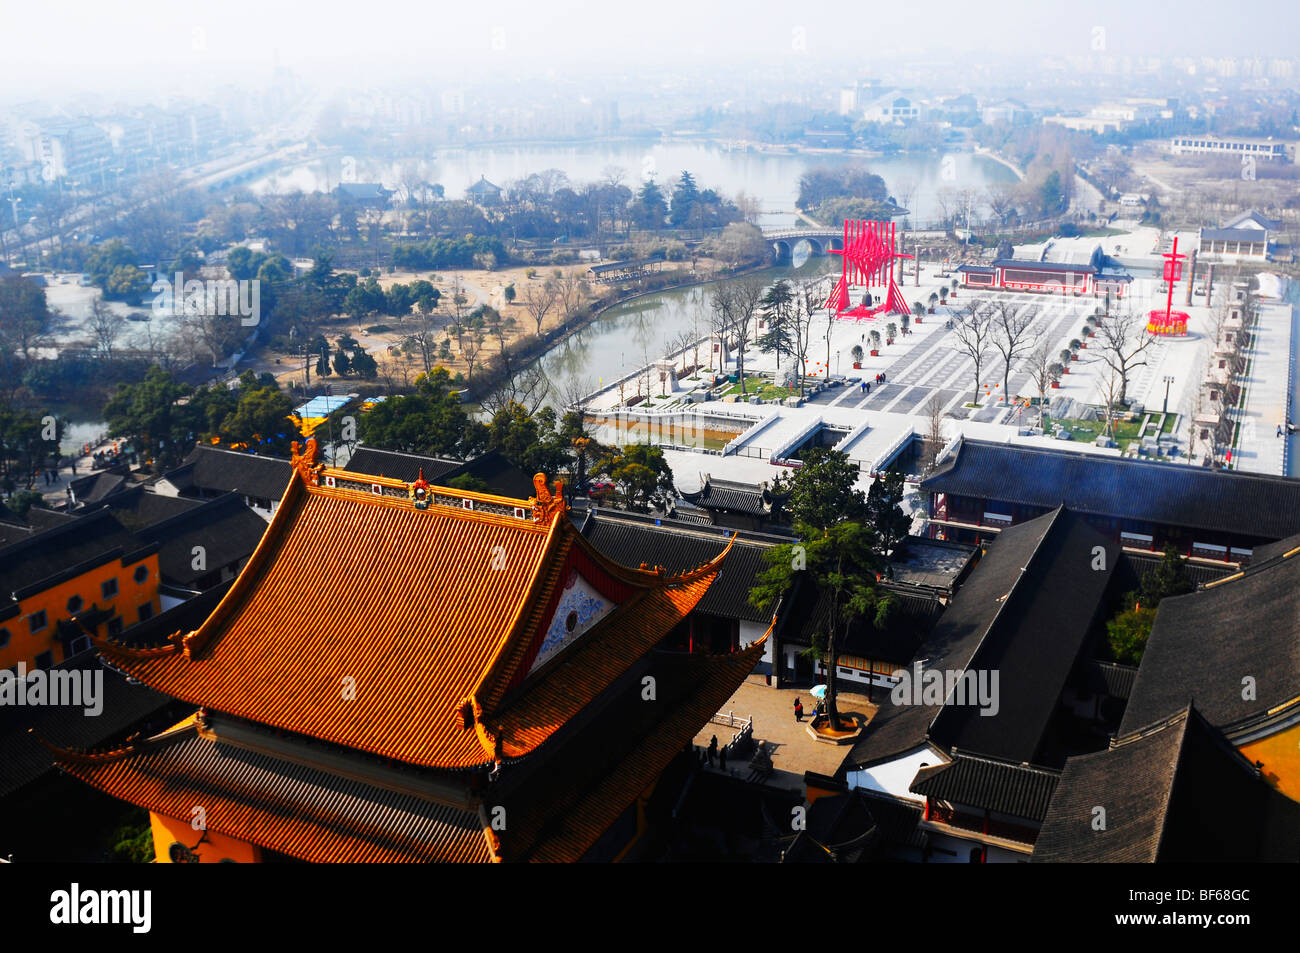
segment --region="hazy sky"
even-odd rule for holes
[[[860,0],[826,0],[810,3],[787,0],[664,0],[644,2],[562,0],[441,2],[393,0],[176,2],[140,0],[110,3],[75,0],[55,5],[0,0],[5,41],[0,73],[6,99],[40,97],[43,90],[82,88],[111,94],[117,84],[170,86],[176,81],[265,76],[274,59],[312,78],[330,77],[345,82],[469,71],[471,77],[546,65],[568,73],[621,65],[629,70],[684,60],[763,58],[777,66],[802,56],[814,66],[868,62],[886,55],[926,58],[951,55],[956,69],[965,51],[1087,55],[1101,47],[1118,55],[1295,56],[1300,27],[1300,5],[1291,0],[1263,2],[1100,0],[1091,3],[1023,0],[904,0],[892,5]]]

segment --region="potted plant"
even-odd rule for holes
[[[922,317],[925,312],[925,308],[921,301],[918,300],[913,303],[913,313],[918,325],[922,324]]]
[[[945,285],[939,289],[940,304],[946,305],[947,301],[948,293],[948,289]]]
[[[1063,373],[1069,374],[1068,364],[1074,357],[1073,353],[1068,348],[1062,350],[1059,355],[1059,361],[1063,368]]]
[[[1077,338],[1071,340],[1069,346],[1072,351],[1076,351],[1082,348],[1086,348],[1086,344],[1081,340]]]
[[[909,333],[910,317],[909,313],[903,313],[900,317],[900,322],[904,336]]]
[[[928,314],[935,314],[935,306],[938,300],[938,295],[932,292],[928,299],[929,305]]]
[[[886,330],[887,344],[892,345],[897,335],[897,325],[891,322],[887,326]]]
[[[1048,369],[1051,380],[1051,386],[1055,389],[1059,389],[1059,379],[1062,373],[1067,372],[1061,363],[1053,363]]]
[[[855,344],[852,348],[851,351],[854,369],[860,369],[864,354],[863,348],[859,344]]]
[[[954,278],[951,283],[951,297],[955,299],[957,295],[957,292],[959,287],[959,283],[958,279]]]
[[[870,354],[874,357],[879,356],[879,348],[881,344],[881,336],[879,330],[872,330],[869,335],[871,346]]]

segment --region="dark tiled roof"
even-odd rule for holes
[[[766,489],[747,484],[713,479],[707,477],[701,490],[694,493],[682,493],[683,497],[689,502],[698,507],[709,510],[719,510],[761,516],[769,514],[772,508],[772,500]]]
[[[1300,532],[1300,480],[1289,478],[1172,464],[1130,460],[1107,455],[965,440],[946,462],[920,484],[923,491],[1052,508],[1062,503],[1076,512],[1273,539]]]
[[[958,754],[951,763],[920,768],[909,789],[913,792],[934,799],[971,806],[1038,821],[1043,820],[1059,778],[1059,772],[1035,767],[962,754]]]
[[[52,672],[90,673],[102,679],[102,709],[97,716],[86,715],[84,706],[49,705],[33,708],[0,705],[0,795],[5,795],[36,779],[54,767],[52,755],[39,739],[80,747],[99,746],[119,736],[129,728],[168,705],[172,699],[137,683],[131,684],[121,675],[103,666],[94,653],[83,653],[53,667]]]
[[[112,559],[143,555],[148,546],[127,530],[107,510],[92,513],[0,549],[0,599],[23,598],[22,593],[40,590],[34,588],[53,584],[63,574],[75,574]]]
[[[643,562],[677,573],[696,568],[714,558],[726,544],[728,537],[720,530],[662,520],[657,527],[653,518],[594,509],[582,526],[583,535],[603,554],[624,565],[638,566]],[[753,543],[747,538],[756,534],[738,533],[736,542],[715,581],[697,605],[695,610],[713,615],[765,623],[771,621],[771,613],[756,608],[749,602],[748,594],[765,565],[763,554],[774,542],[768,538]]]
[[[126,489],[129,485],[129,479],[123,466],[120,471],[116,468],[92,474],[72,480],[69,485],[78,503],[93,503]]]
[[[1252,242],[1260,242],[1265,241],[1268,234],[1266,230],[1246,228],[1202,228],[1200,233],[1201,240],[1214,240]]]
[[[1277,559],[1294,550],[1300,549],[1300,534],[1295,534],[1277,541],[1254,547],[1250,561],[1251,568],[1255,568]]]
[[[103,502],[102,506],[111,510],[117,520],[133,532],[190,511],[202,506],[202,502],[188,498],[174,497],[148,491],[141,485],[123,491]]]
[[[911,667],[920,662],[923,671],[996,671],[999,677],[997,714],[984,716],[974,705],[936,707],[919,704],[894,704],[891,696],[881,696],[879,710],[850,753],[845,765],[866,766],[909,751],[930,740],[943,750],[952,747],[1018,762],[1034,760],[1071,670],[1084,645],[1116,561],[1117,548],[1071,512],[1058,510],[1002,531],[915,654]],[[1092,547],[1101,545],[1107,552],[1106,571],[1092,571]]]
[[[188,586],[222,567],[233,565],[250,556],[267,529],[267,523],[244,504],[239,495],[231,493],[206,502],[140,529],[138,533],[140,539],[158,542],[160,571],[164,580],[172,584]],[[204,551],[203,569],[195,569],[194,547],[202,547]]]
[[[489,451],[471,460],[466,462],[456,471],[449,473],[444,479],[452,479],[463,474],[470,475],[484,481],[488,488],[488,492],[517,499],[529,499],[536,493],[532,475],[496,451]]]
[[[1068,759],[1035,844],[1033,862],[1149,862],[1300,861],[1300,805],[1270,787],[1195,709],[1187,708],[1147,732],[1119,737],[1110,750]],[[1105,827],[1097,825],[1097,807],[1105,808]]]
[[[195,488],[207,492],[235,492],[248,497],[276,501],[282,497],[292,471],[289,460],[199,445],[187,458],[183,466],[163,476],[181,489]]]
[[[1120,699],[1128,699],[1131,695],[1138,671],[1138,667],[1109,662],[1089,660],[1079,670],[1079,685],[1092,694],[1101,694]]]
[[[439,483],[441,478],[463,466],[460,461],[447,460],[431,456],[390,451],[360,445],[349,460],[346,469],[351,472],[375,476],[381,476],[412,482],[417,479],[422,468],[426,480],[432,483]]]
[[[1161,600],[1121,727],[1121,732],[1131,732],[1170,716],[1191,701],[1213,725],[1223,728],[1260,715],[1300,695],[1300,559],[1299,555],[1250,568],[1239,578],[1231,578],[1194,593]],[[1256,697],[1244,700],[1242,678],[1253,676]]]
[[[971,670],[998,674],[996,714],[987,715],[973,704],[947,705],[935,717],[930,733],[936,744],[1020,762],[1037,761],[1061,694],[1078,659],[1085,653],[1104,604],[1109,581],[1118,560],[1119,548],[1077,515],[1064,510],[1052,515],[1052,525],[1013,588],[1007,591],[1002,614],[995,620],[969,664]],[[1097,548],[1105,552],[1104,569],[1093,569]]]

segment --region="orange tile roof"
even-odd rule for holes
[[[548,666],[534,684],[525,684],[519,697],[498,712],[483,717],[485,727],[492,735],[501,735],[505,757],[519,757],[538,747],[636,662],[692,611],[717,576],[716,565],[681,582],[640,593],[614,610],[565,653],[562,665]]]
[[[479,815],[269,756],[228,746],[205,738],[193,719],[148,740],[111,751],[86,753],[51,748],[60,769],[113,796],[170,818],[191,819],[195,806],[203,807],[208,830],[311,862],[485,862],[493,858]]]
[[[497,847],[497,854],[507,861],[568,862],[579,861],[627,808],[653,785],[665,768],[741,684],[763,653],[766,636],[740,652],[720,657],[657,652],[647,671],[656,677],[658,698],[652,703],[641,698],[639,684],[555,757],[506,799],[507,824]]]
[[[467,729],[463,709],[469,707],[476,719],[492,711],[519,678],[569,552],[576,546],[631,594],[661,589],[680,579],[658,572],[620,566],[597,553],[568,520],[559,487],[553,497],[538,474],[536,499],[523,501],[317,467],[313,440],[304,455],[293,458],[296,471],[266,534],[226,597],[200,628],[159,648],[137,649],[100,639],[96,646],[112,665],[156,690],[202,707],[417,765],[459,769],[491,762],[495,744],[481,723]],[[674,614],[666,608],[654,617],[666,623]]]

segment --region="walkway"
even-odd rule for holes
[[[1297,419],[1292,392],[1294,350],[1297,320],[1296,309],[1284,302],[1269,302],[1260,307],[1258,324],[1255,329],[1254,346],[1246,353],[1251,363],[1243,382],[1245,387],[1245,407],[1237,414],[1241,425],[1235,461],[1238,469],[1271,474],[1290,475],[1292,454],[1286,452],[1296,435],[1277,436],[1277,427]]]
[[[807,733],[808,713],[802,723],[796,723],[793,713],[794,698],[802,699],[806,713],[811,711],[816,701],[808,694],[808,687],[774,689],[766,685],[764,677],[751,675],[721,708],[722,713],[730,711],[738,718],[754,717],[754,740],[767,743],[775,770],[768,782],[774,786],[804,792],[803,773],[809,771],[829,775],[834,775],[851,749],[850,745],[831,745],[816,741]],[[840,713],[874,716],[876,706],[867,701],[866,696],[841,689],[838,696]],[[706,749],[712,736],[717,735],[720,746],[730,741],[736,730],[710,723],[701,729],[693,743]],[[750,773],[748,760],[727,765],[727,773],[744,778]]]

